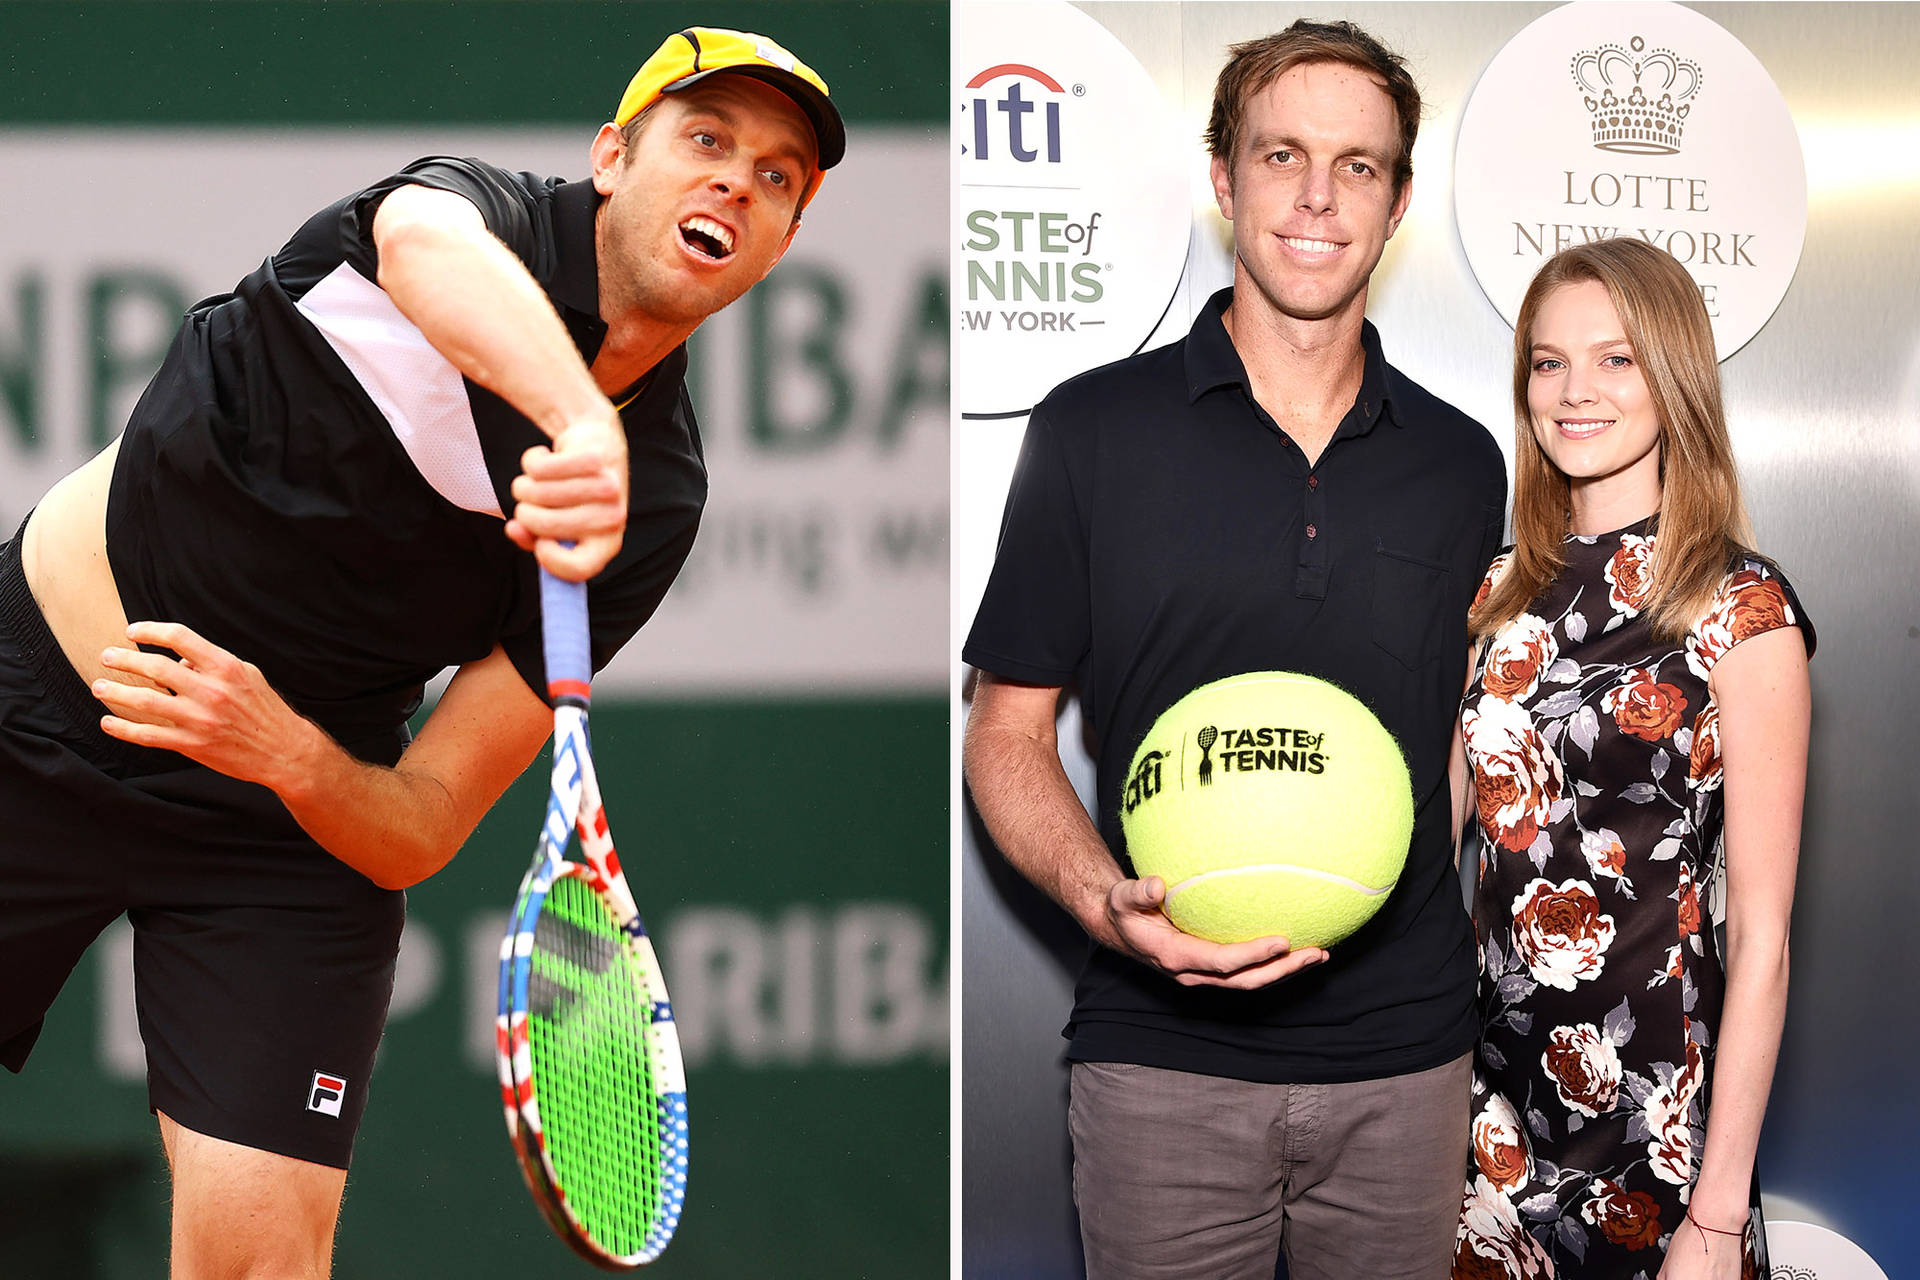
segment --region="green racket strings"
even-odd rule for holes
[[[598,894],[582,880],[566,875],[555,880],[536,923],[530,962],[527,1028],[534,1093],[544,1128],[547,1153],[571,1213],[598,1245],[615,1256],[639,1254],[660,1202],[662,1177],[660,1125],[647,1035],[653,1006],[649,984]]]

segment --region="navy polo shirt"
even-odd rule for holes
[[[1312,969],[1255,993],[1188,988],[1116,952],[1095,945],[1077,984],[1068,1055],[1072,1060],[1129,1062],[1259,1081],[1330,1082],[1384,1077],[1437,1066],[1468,1050],[1474,1038],[1475,945],[1452,863],[1446,764],[1466,671],[1468,606],[1502,537],[1506,465],[1488,431],[1387,364],[1374,326],[1364,324],[1365,369],[1358,397],[1314,465],[1253,399],[1244,367],[1220,320],[1232,290],[1213,296],[1185,340],[1073,378],[1033,410],[1007,504],[995,565],[962,657],[971,665],[1015,682],[1076,687],[1098,750],[1096,824],[1123,867],[1130,867],[1118,813],[1130,757],[1160,713],[1194,687],[1248,670],[1296,670],[1331,681],[1363,700],[1400,742],[1412,775],[1417,817],[1405,873],[1375,918]]]

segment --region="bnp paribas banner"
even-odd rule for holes
[[[138,3],[0,3],[0,353],[0,538],[48,487],[116,434],[191,302],[229,289],[317,209],[427,153],[473,154],[508,168],[584,177],[587,144],[641,58],[689,21],[767,32],[822,71],[849,123],[849,148],[774,275],[695,336],[690,379],[712,474],[712,498],[691,562],[655,618],[596,684],[595,745],[610,821],[668,975],[688,1066],[692,1156],[687,1207],[673,1245],[650,1272],[671,1276],[926,1277],[946,1274],[948,1255],[947,411],[946,134],[939,73],[949,45],[944,4],[718,3],[698,9],[643,3]],[[393,1003],[341,1217],[334,1277],[575,1276],[590,1270],[550,1235],[521,1185],[501,1123],[491,1050],[499,936],[541,815],[545,783],[538,766],[503,798],[449,868],[412,891]],[[144,1058],[132,997],[132,931],[111,925],[65,988],[24,1075],[0,1074],[0,1276],[155,1280],[167,1274],[166,1179],[145,1097]]]

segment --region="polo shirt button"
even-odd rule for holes
[[[1306,535],[1309,539],[1313,539],[1317,537],[1317,531],[1316,526],[1309,524],[1305,528]]]

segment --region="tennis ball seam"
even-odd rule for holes
[[[1187,889],[1214,879],[1264,872],[1285,872],[1326,881],[1361,893],[1367,896],[1380,896],[1391,892],[1398,880],[1376,888],[1337,873],[1293,864],[1251,864],[1217,869],[1190,876],[1167,889],[1166,898],[1168,902]]]

